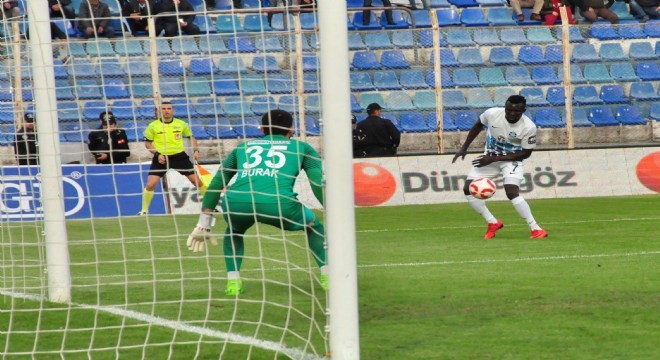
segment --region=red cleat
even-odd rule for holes
[[[535,239],[546,238],[548,235],[547,231],[542,229],[538,229],[540,230],[532,230],[530,237],[530,238]]]
[[[497,219],[497,223],[489,223],[488,225],[488,229],[484,237],[484,239],[490,239],[494,237],[495,237],[497,231],[500,229],[504,226],[501,220]]]

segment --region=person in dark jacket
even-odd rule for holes
[[[50,18],[58,18],[75,19],[75,10],[72,5],[70,0],[50,0],[48,1],[50,13]]]
[[[587,20],[592,23],[598,20],[599,17],[603,18],[608,21],[614,24],[618,23],[618,16],[614,12],[609,9],[613,4],[615,0],[610,0],[606,3],[602,0],[577,0],[573,2],[579,9],[581,15]]]
[[[630,13],[641,19],[643,21],[650,19],[660,19],[660,0],[624,0],[624,2],[629,3]]]
[[[366,138],[361,142],[366,157],[372,157],[396,155],[398,147],[400,143],[400,132],[391,121],[380,117],[382,108],[378,103],[373,103],[367,106],[367,111],[368,117],[357,124],[357,130],[361,131]]]
[[[356,158],[365,157],[366,154],[362,147],[362,143],[366,138],[362,132],[362,131],[357,129],[357,119],[355,115],[352,115],[352,125],[353,147],[353,157]]]
[[[154,14],[154,0],[127,0],[122,7],[122,14],[125,18],[133,35],[138,31],[144,31],[148,32],[148,17]]]
[[[19,165],[38,165],[38,145],[34,125],[34,116],[30,113],[26,113],[24,116],[24,120],[22,126],[16,131],[14,145],[14,151]]]
[[[20,8],[18,8],[18,1],[14,0],[5,0],[1,1],[2,5],[2,18],[0,18],[1,21],[10,20],[17,20],[21,15]]]
[[[199,27],[194,23],[195,15],[193,14],[178,14],[176,13],[194,12],[194,7],[186,0],[165,0],[156,6],[156,14],[167,13],[172,13],[168,16],[156,17],[156,34],[159,35],[163,31],[165,32],[165,36],[170,37],[178,36],[182,33],[189,35],[199,35],[201,31]]]
[[[111,12],[108,5],[100,0],[85,0],[80,5],[78,19],[78,28],[85,38],[96,37],[101,37],[113,38],[115,35],[115,29],[109,26]]]
[[[107,112],[103,111],[99,116],[101,124],[99,130],[91,132],[88,137],[88,147],[95,159],[97,164],[101,164],[126,163],[130,153],[127,136],[124,130],[117,128],[116,120],[112,112]]]

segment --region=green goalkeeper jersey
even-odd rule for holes
[[[225,200],[231,202],[264,203],[275,203],[291,201],[297,201],[297,195],[293,190],[295,181],[301,170],[305,171],[309,179],[313,191],[317,199],[323,204],[322,181],[322,164],[320,156],[316,150],[309,144],[279,135],[268,135],[262,138],[246,141],[233,150],[225,160],[211,182],[203,201],[202,208],[207,209],[213,209],[218,203],[220,196],[220,191],[228,185],[231,179],[235,176],[235,181],[226,189]]]

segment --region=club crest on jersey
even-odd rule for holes
[[[182,138],[182,134],[180,133],[176,133],[174,137],[176,138],[174,139],[180,140]]]
[[[512,131],[508,133],[508,136],[512,138],[513,138],[517,137],[517,133],[513,131]]]

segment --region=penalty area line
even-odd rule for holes
[[[93,310],[131,319],[154,325],[176,330],[229,341],[229,342],[238,344],[249,345],[266,350],[284,354],[293,359],[318,360],[323,358],[318,356],[306,353],[299,349],[286,347],[285,345],[271,341],[256,339],[252,337],[234,334],[192,325],[189,325],[179,321],[170,320],[132,310],[128,310],[110,306],[102,306],[77,303],[70,303],[69,305],[76,308],[87,310]],[[40,296],[15,292],[4,289],[0,289],[0,295],[38,302],[49,301]]]

